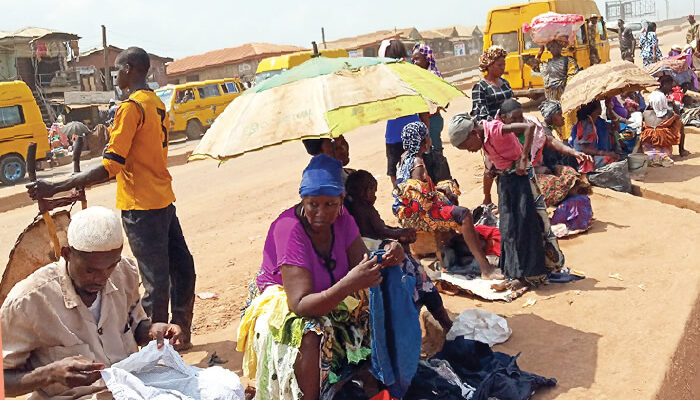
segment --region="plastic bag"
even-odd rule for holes
[[[587,175],[590,184],[595,186],[612,189],[619,192],[631,193],[632,189],[630,174],[627,160],[617,161],[599,168]]]
[[[495,344],[502,343],[508,340],[512,332],[505,319],[495,314],[483,310],[475,309],[463,311],[455,320],[451,329],[446,336],[446,340],[453,340],[460,336],[487,344],[491,347]]]
[[[531,33],[532,41],[539,45],[544,45],[556,39],[564,37],[567,39],[570,45],[574,45],[576,38],[576,33],[584,23],[584,17],[576,14],[560,14],[552,12],[548,12],[534,17],[530,24],[523,24],[523,33]]]
[[[217,366],[205,369],[186,365],[180,356],[171,345],[166,343],[162,349],[158,349],[156,341],[152,341],[138,352],[102,371],[102,377],[115,400],[159,400],[163,399],[198,400],[244,400],[245,396],[239,377],[233,372]]]

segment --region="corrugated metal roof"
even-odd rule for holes
[[[357,49],[373,45],[379,46],[382,40],[399,37],[398,38],[402,39],[419,40],[423,38],[418,31],[412,27],[393,30],[382,30],[375,32],[352,37],[325,42],[328,49],[345,49],[350,50]]]
[[[167,74],[171,76],[176,75],[180,75],[189,72],[203,69],[207,67],[230,64],[252,59],[280,55],[299,51],[308,50],[301,47],[288,45],[279,45],[267,43],[248,43],[241,46],[211,51],[203,54],[191,56],[176,60],[167,65]]]
[[[8,32],[0,31],[0,40],[4,39],[15,38],[21,38],[34,39],[43,37],[51,35],[56,36],[60,36],[65,37],[69,39],[80,39],[77,35],[60,31],[43,28],[33,27],[26,27],[13,32]]]

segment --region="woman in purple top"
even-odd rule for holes
[[[265,302],[256,298],[244,313],[257,316],[258,323],[267,312],[288,313],[283,318],[288,329],[282,337],[293,341],[293,337],[300,337],[297,356],[292,355],[294,375],[291,379],[296,381],[304,399],[318,399],[329,387],[328,378],[331,372],[330,361],[336,362],[338,356],[333,353],[333,344],[326,334],[327,325],[341,323],[353,326],[352,332],[363,331],[369,340],[369,331],[361,327],[358,319],[348,318],[344,323],[333,320],[342,302],[349,308],[346,298],[360,291],[360,309],[367,298],[365,289],[379,284],[382,280],[381,267],[399,265],[405,257],[402,247],[395,241],[387,242],[384,248],[387,252],[379,264],[376,257],[370,258],[354,219],[343,207],[344,188],[341,176],[342,163],[326,155],[322,154],[314,157],[304,171],[300,188],[301,202],[283,213],[272,223],[264,246],[262,266],[257,277],[257,285],[262,298],[278,295],[285,296],[287,305],[284,310],[265,308]],[[268,354],[255,354],[259,364],[271,359],[275,362],[263,364],[266,369],[278,367],[289,361],[291,355],[273,351]],[[268,371],[270,375],[280,376],[291,369],[285,364],[279,371]],[[270,321],[270,333],[279,328]],[[276,340],[274,335],[266,340]],[[278,316],[270,319],[280,320]],[[281,397],[281,393],[272,397]],[[278,290],[281,285],[283,292]]]

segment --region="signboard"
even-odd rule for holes
[[[251,66],[249,64],[245,63],[239,65],[239,72],[242,73],[246,72],[247,71],[251,70]]]
[[[364,55],[362,50],[349,50],[348,53],[349,57],[363,57],[363,55]]]
[[[454,56],[462,56],[466,54],[466,50],[465,43],[455,43],[454,46]]]

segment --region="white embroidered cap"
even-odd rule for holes
[[[120,220],[114,212],[106,208],[98,206],[93,206],[80,211],[72,216],[67,233],[68,244],[75,250],[86,252],[101,252],[114,250],[123,246],[122,226]]]

